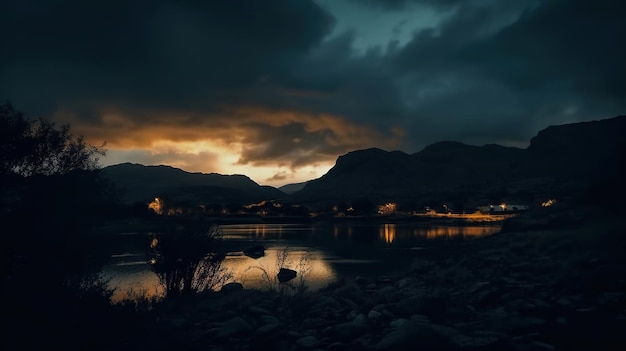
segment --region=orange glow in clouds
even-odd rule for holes
[[[333,166],[338,156],[347,152],[373,146],[387,148],[397,145],[402,136],[402,130],[394,129],[387,134],[381,133],[371,127],[354,123],[335,115],[303,113],[292,111],[272,111],[262,108],[225,108],[218,113],[206,114],[172,111],[132,111],[111,110],[103,111],[98,122],[87,122],[67,114],[59,114],[58,121],[67,122],[89,142],[98,145],[106,140],[107,156],[100,161],[104,166],[126,162],[154,165],[163,164],[193,172],[247,175],[257,183],[278,186],[318,178]],[[285,135],[286,131],[291,131],[299,135]]]

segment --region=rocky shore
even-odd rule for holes
[[[147,349],[226,350],[541,350],[626,350],[626,240],[623,222],[618,216],[595,216],[593,220],[565,221],[568,225],[537,225],[529,219],[511,223],[503,233],[439,248],[417,251],[411,273],[402,276],[373,279],[353,277],[317,292],[298,294],[284,294],[243,289],[167,300],[154,306],[142,331],[141,341],[129,340],[126,346],[135,349],[136,343]]]

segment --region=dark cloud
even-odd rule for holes
[[[275,173],[274,175],[266,179],[268,181],[283,181],[287,179],[288,177],[287,172],[282,171],[282,172]]]
[[[159,0],[138,2],[112,1],[100,5],[78,1],[45,1],[36,6],[14,3],[3,3],[0,30],[5,33],[11,33],[5,45],[11,49],[1,57],[3,85],[1,92],[9,96],[18,95],[28,89],[54,90],[58,94],[39,94],[49,98],[51,107],[70,99],[97,100],[102,103],[154,104],[199,107],[227,99],[234,103],[241,101],[241,90],[254,85],[265,77],[269,77],[323,39],[333,25],[333,17],[311,1],[283,1],[279,0],[255,1],[232,0],[216,1],[172,1]],[[93,105],[94,101],[90,101],[84,105]]]
[[[351,45],[354,34],[346,33],[328,41],[311,51],[307,57],[303,58],[298,66],[286,71],[279,82],[281,86],[294,92],[303,93],[290,96],[286,103],[294,108],[315,112],[321,111],[342,116],[352,121],[375,125],[387,132],[395,121],[405,117],[401,95],[395,83],[395,77],[386,65],[386,60],[383,54],[374,50],[362,56],[353,55]],[[285,96],[281,93],[278,97],[284,106]]]
[[[313,0],[132,1],[116,0],[97,4],[75,1],[1,2],[0,23],[5,49],[0,57],[0,95],[28,113],[65,118],[90,135],[103,136],[120,146],[149,148],[153,136],[172,141],[212,139],[228,147],[237,143],[242,148],[238,163],[252,165],[281,165],[292,169],[331,159],[353,149],[374,146],[416,151],[430,143],[445,139],[480,144],[495,142],[521,146],[546,125],[612,117],[626,110],[626,47],[622,42],[626,35],[626,4],[610,0],[537,0],[515,1],[479,0],[336,0],[359,3],[376,13],[401,13],[396,21],[380,22],[410,32],[408,19],[415,11],[434,10],[435,24],[416,30],[406,42],[390,37],[387,43],[356,51],[355,44],[363,34],[357,28],[337,33],[332,30],[348,15],[340,5],[331,13]],[[196,159],[188,153],[189,164]]]
[[[480,1],[472,0],[348,0],[355,3],[370,6],[388,10],[402,10],[406,9],[412,5],[422,5],[434,7],[438,9],[450,9],[459,6],[463,6],[469,4],[494,4],[500,0],[478,0]]]
[[[254,164],[272,164],[300,166],[318,161],[327,159],[329,155],[336,154],[338,150],[319,150],[327,144],[326,139],[330,137],[334,137],[333,131],[328,129],[323,129],[312,133],[306,130],[306,126],[302,123],[292,123],[280,126],[274,126],[258,123],[252,123],[247,125],[253,132],[249,134],[244,138],[243,142],[247,147],[243,151],[239,162],[243,164],[251,163]]]
[[[625,48],[620,39],[626,35],[624,21],[619,20],[626,15],[623,4],[611,1],[560,1],[499,2],[480,1],[459,3],[455,12],[437,28],[420,31],[393,59],[393,66],[404,78],[403,89],[415,115],[412,119],[409,134],[421,138],[420,142],[442,139],[454,139],[478,143],[505,141],[520,144],[546,125],[609,117],[622,113],[626,106],[623,81],[626,77],[626,71],[622,63],[626,61]]]
[[[244,146],[238,163],[257,165],[269,165],[276,164],[292,168],[292,169],[332,159],[351,150],[365,148],[373,142],[377,142],[382,146],[396,146],[393,142],[393,135],[385,135],[374,130],[346,124],[340,120],[327,116],[313,122],[309,121],[295,121],[277,125],[255,122],[246,123],[241,126],[249,131],[240,141]]]
[[[469,55],[484,72],[519,89],[530,90],[541,88],[558,82],[564,86],[591,97],[607,97],[624,98],[626,92],[623,82],[626,75],[626,46],[623,41],[626,34],[626,3],[607,0],[593,1],[574,0],[576,1],[551,1],[533,11],[526,12],[513,26],[504,29],[488,41],[477,43]]]

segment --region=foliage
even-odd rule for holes
[[[80,276],[97,270],[101,262],[94,262],[94,249],[98,244],[88,233],[95,222],[115,210],[116,191],[98,175],[97,166],[98,157],[105,154],[103,149],[85,143],[82,138],[71,135],[68,124],[57,128],[54,123],[42,119],[35,121],[28,119],[11,105],[7,103],[0,106],[0,218],[6,228],[13,228],[14,232],[6,232],[0,252],[5,260],[3,266],[10,274],[27,276],[38,271],[47,271],[47,276]],[[32,272],[23,264],[15,265],[19,260],[35,267]]]
[[[16,173],[24,176],[64,174],[77,170],[92,170],[97,168],[99,157],[105,155],[104,145],[99,147],[91,145],[85,142],[82,136],[75,136],[70,133],[70,128],[67,124],[57,127],[55,123],[44,119],[32,120],[26,118],[23,113],[19,112],[10,103],[0,104],[0,174],[4,175],[12,173]]]
[[[149,253],[152,270],[156,273],[164,288],[166,297],[169,297],[212,290],[225,284],[233,275],[222,266],[225,255],[220,249],[222,234],[218,226],[208,226],[201,221],[188,220],[182,223],[178,223],[171,229],[159,235],[154,235],[151,242]]]

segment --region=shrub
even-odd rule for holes
[[[220,249],[220,245],[222,238],[222,233],[218,226],[210,226],[198,221],[188,221],[184,223],[179,223],[169,230],[152,238],[149,255],[152,269],[157,275],[164,288],[165,296],[168,297],[213,290],[222,286],[232,277],[232,273],[226,270],[222,265],[225,255]]]

